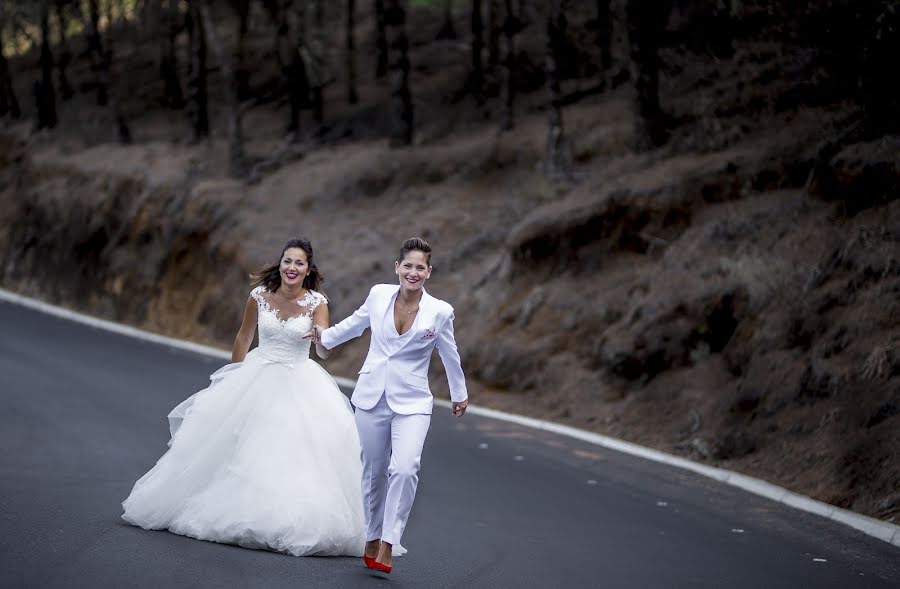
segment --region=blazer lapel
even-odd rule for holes
[[[392,304],[391,304],[395,296],[399,291],[399,284],[388,292],[386,297],[382,301],[378,301],[381,307],[379,315],[381,317],[380,328],[380,333],[382,340],[384,349],[390,354],[390,350],[388,344],[389,340],[389,336],[387,331],[388,327],[387,321],[393,321]]]

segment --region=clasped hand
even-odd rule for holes
[[[314,325],[312,329],[307,334],[302,337],[305,339],[310,339],[312,344],[317,344],[321,343],[321,335],[323,331],[322,327],[318,325]]]

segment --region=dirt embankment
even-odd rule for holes
[[[225,180],[226,146],[218,136],[204,146],[178,143],[184,122],[151,107],[132,115],[133,147],[111,146],[81,133],[100,112],[86,103],[63,112],[60,132],[31,135],[26,122],[0,133],[0,283],[3,287],[155,331],[228,347],[239,323],[250,272],[273,259],[286,237],[302,233],[313,241],[335,321],[351,313],[373,283],[393,280],[392,261],[402,238],[421,234],[436,246],[431,292],[454,303],[459,343],[475,402],[594,430],[761,477],[813,497],[893,522],[900,513],[900,139],[888,136],[846,146],[811,178],[824,139],[845,127],[854,107],[842,101],[810,103],[777,73],[796,65],[789,51],[768,41],[741,42],[732,60],[666,54],[669,70],[662,82],[666,110],[680,122],[666,148],[640,156],[630,150],[630,97],[624,88],[567,107],[565,116],[577,178],[571,184],[551,184],[540,174],[546,127],[539,93],[523,95],[515,132],[497,135],[488,106],[454,103],[440,94],[466,75],[458,44],[414,43],[415,85],[422,103],[418,145],[394,151],[378,135],[378,84],[362,79],[360,107],[334,107],[328,138],[304,144],[305,156],[247,184]],[[246,115],[250,153],[263,158],[280,147],[283,112],[255,109]],[[334,374],[353,376],[366,348],[362,340],[337,353],[327,364]],[[160,88],[135,84],[137,97],[157,96]],[[328,105],[342,104],[337,86],[329,88]]]
[[[229,281],[240,280],[238,244],[223,239],[223,232],[233,220],[216,182],[188,183],[184,178],[155,173],[156,153],[171,161],[179,156],[162,147],[142,147],[139,160],[128,162],[128,155],[106,147],[64,156],[52,148],[45,152],[28,147],[16,136],[4,136],[0,150],[4,155],[2,181],[5,199],[0,230],[5,287],[107,317],[179,336],[219,342],[226,332],[214,319],[233,311],[223,291]],[[210,330],[199,330],[198,325],[208,325]]]

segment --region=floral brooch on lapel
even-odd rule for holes
[[[427,340],[431,339],[435,337],[436,333],[434,329],[426,329],[424,335],[419,339],[423,340]]]

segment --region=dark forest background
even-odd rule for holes
[[[417,120],[413,109],[408,11],[427,6],[441,22],[434,38],[468,44],[468,72],[451,94],[455,103],[471,96],[479,105],[491,102],[492,122],[505,132],[515,128],[516,95],[543,92],[547,123],[547,172],[559,176],[567,173],[564,107],[627,82],[634,87],[634,148],[642,152],[663,146],[678,128],[695,122],[667,112],[660,100],[660,69],[679,67],[666,61],[665,52],[694,52],[719,60],[733,60],[736,43],[749,38],[777,40],[801,49],[779,74],[792,78],[797,85],[778,99],[777,108],[789,108],[794,103],[854,101],[860,110],[822,154],[824,162],[841,141],[896,132],[898,99],[892,90],[899,8],[890,0],[803,2],[724,0],[624,1],[433,0],[356,2],[262,0],[200,1],[160,0],[6,0],[0,14],[0,116],[34,116],[36,129],[57,127],[59,112],[77,92],[94,94],[97,105],[110,108],[117,138],[124,143],[134,141],[128,119],[141,114],[121,83],[131,70],[132,44],[153,45],[160,105],[184,112],[194,141],[210,135],[210,99],[223,109],[230,154],[230,174],[244,178],[254,157],[245,154],[242,113],[283,100],[291,105],[285,127],[294,142],[300,139],[304,112],[320,138],[329,139],[325,88],[339,84],[347,104],[359,103],[359,71],[383,81],[390,119],[382,130],[396,147],[413,144]],[[41,68],[39,78],[15,80],[8,60],[25,56]],[[357,20],[375,15],[374,39],[365,39],[362,55],[358,49]],[[219,90],[210,96],[208,70],[213,66],[220,71]],[[72,77],[78,62],[89,64],[89,76]],[[616,49],[616,25],[623,27],[628,41]],[[259,37],[270,38],[271,46],[260,52]],[[746,104],[747,112],[761,105]]]

